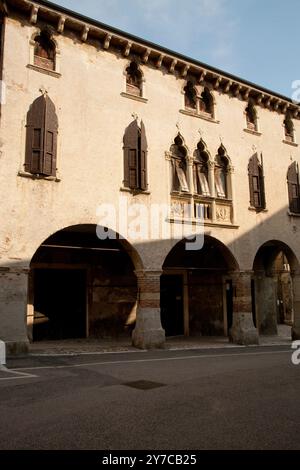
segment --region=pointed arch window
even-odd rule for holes
[[[299,168],[297,162],[293,162],[289,167],[287,177],[288,188],[289,202],[289,206],[290,212],[298,214],[299,212],[300,214],[300,201],[299,178]]]
[[[142,97],[143,93],[142,85],[143,81],[143,77],[137,63],[133,61],[129,65],[126,70],[126,91],[127,93],[135,96]]]
[[[172,174],[172,190],[179,192],[189,192],[189,188],[187,180],[187,164],[186,160],[187,156],[187,152],[184,146],[183,140],[179,134],[175,139],[174,143],[171,147],[171,152]]]
[[[50,98],[46,95],[42,95],[34,101],[29,110],[27,116],[27,120],[25,166],[25,171],[34,175],[38,175],[47,177],[56,176],[57,148],[58,121],[54,105]]]
[[[148,188],[147,165],[147,143],[145,127],[142,121],[140,128],[136,119],[126,129],[123,142],[124,142],[124,187],[135,191],[146,191]]]
[[[35,38],[34,53],[34,65],[50,71],[55,71],[56,66],[55,62],[56,58],[56,48],[54,43],[51,39],[50,34],[44,31],[42,31],[40,35]]]
[[[202,140],[198,144],[197,149],[195,153],[195,158],[193,166],[193,170],[194,190],[196,194],[208,197],[211,196],[211,191],[209,186],[208,177],[208,166],[209,156],[206,150],[205,145]]]
[[[208,88],[204,88],[204,90],[201,95],[199,102],[199,107],[200,113],[204,113],[212,117],[214,116],[214,102],[213,97]]]
[[[294,127],[292,119],[290,114],[288,113],[285,118],[284,123],[285,140],[288,142],[294,142]]]
[[[226,155],[226,152],[223,146],[221,146],[218,151],[218,153],[215,159],[215,184],[216,196],[219,198],[224,198],[224,199],[228,197],[228,192],[227,175],[228,171],[229,161]]]
[[[186,87],[184,88],[185,96],[185,108],[189,110],[192,110],[197,111],[197,95],[196,90],[192,82],[190,81],[188,81]]]
[[[265,199],[264,176],[262,158],[260,162],[258,156],[259,155],[255,154],[249,159],[248,170],[249,183],[250,197],[250,206],[258,210],[263,210],[266,206]]]
[[[257,119],[257,113],[255,108],[252,102],[249,102],[249,103],[245,111],[246,115],[246,119],[247,129],[252,131],[256,131],[258,130]]]

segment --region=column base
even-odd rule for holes
[[[253,325],[252,313],[241,313],[235,315],[234,319],[234,323],[232,328],[230,332],[230,341],[236,344],[241,345],[259,345],[259,338],[257,329]]]
[[[292,339],[293,341],[298,340],[300,340],[300,327],[292,327]]]
[[[161,349],[165,347],[165,332],[162,328],[160,324],[160,308],[139,308],[137,315],[137,324],[132,336],[133,346],[140,349]]]
[[[29,341],[17,341],[19,342],[7,341],[9,342],[5,342],[6,348],[6,353],[7,357],[12,356],[14,356],[27,355],[29,351]]]

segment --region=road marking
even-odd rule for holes
[[[69,365],[55,366],[46,366],[30,367],[11,369],[11,371],[27,370],[38,370],[59,369],[78,368],[94,366],[111,365],[134,364],[140,363],[163,362],[171,361],[188,360],[204,359],[219,358],[234,357],[255,356],[265,355],[284,354],[291,354],[291,352],[286,350],[282,350],[280,351],[271,351],[242,353],[222,354],[212,354],[193,356],[188,356],[160,358],[144,359],[133,360],[123,361],[110,361],[86,363]]]
[[[35,375],[22,372],[18,372],[17,370],[12,370],[8,369],[5,367],[0,367],[0,373],[2,372],[13,375],[13,377],[5,377],[1,378],[0,376],[0,381],[15,380],[25,379],[32,378],[37,378],[37,376]]]

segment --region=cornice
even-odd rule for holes
[[[27,0],[6,0],[6,2],[1,1],[0,5],[7,3],[9,16],[15,12],[21,14],[30,24],[37,25],[41,22],[48,23],[56,29],[57,34],[63,34],[68,31],[78,35],[78,39],[84,43],[97,42],[104,51],[117,51],[125,57],[138,56],[143,63],[161,69],[184,79],[189,75],[193,76],[200,83],[207,82],[211,84],[212,88],[220,93],[224,93],[247,102],[251,98],[254,104],[276,112],[284,114],[289,110],[294,118],[300,118],[300,106],[292,100],[239,78],[226,73],[187,57],[121,31],[44,0],[35,1]]]

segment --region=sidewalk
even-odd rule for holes
[[[30,356],[47,356],[87,354],[117,353],[124,352],[137,352],[138,350],[132,346],[130,338],[120,338],[116,339],[86,339],[39,342],[31,344],[29,352]],[[226,337],[176,337],[172,338],[168,338],[164,350],[184,350],[207,349],[236,348],[241,346],[230,343]],[[287,345],[291,345],[291,336],[290,327],[279,327],[279,336],[260,336],[259,346]]]

